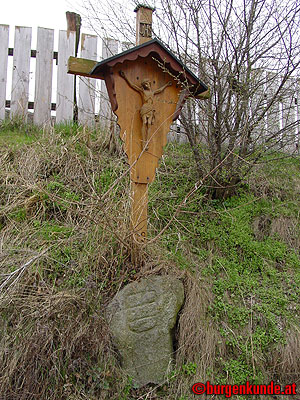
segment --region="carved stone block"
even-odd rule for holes
[[[116,295],[107,308],[107,317],[114,341],[120,353],[122,360],[122,366],[128,375],[132,377],[136,386],[140,387],[149,383],[162,384],[172,367],[173,353],[173,344],[172,331],[176,322],[177,315],[184,301],[184,291],[182,282],[172,276],[154,276],[141,281],[129,284]]]

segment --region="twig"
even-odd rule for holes
[[[47,248],[39,254],[34,257],[21,266],[21,267],[14,271],[6,275],[7,276],[0,286],[0,297],[2,292],[6,289],[6,292],[14,286],[20,279],[28,267],[45,254],[51,248]],[[4,296],[4,293],[1,295]]]
[[[181,202],[178,206],[173,215],[169,221],[166,225],[154,238],[147,242],[147,244],[149,244],[153,242],[165,232],[179,213],[181,208],[185,205],[187,201],[199,188],[203,186],[204,181],[216,170],[225,162],[228,157],[229,157],[230,153],[229,152],[220,163],[208,173],[199,181],[197,181],[193,188],[189,192]]]

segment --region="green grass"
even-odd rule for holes
[[[108,154],[100,147],[96,131],[87,133],[75,125],[61,126],[42,133],[29,126],[8,123],[0,128],[0,154],[2,166],[0,174],[0,217],[1,251],[0,266],[2,274],[13,272],[37,255],[42,255],[25,269],[18,282],[8,290],[0,303],[0,330],[4,333],[0,339],[0,397],[16,396],[31,399],[138,399],[193,399],[190,389],[193,383],[209,380],[214,383],[268,383],[272,380],[284,384],[299,379],[299,324],[300,320],[299,195],[300,182],[299,159],[282,159],[259,164],[242,184],[237,195],[225,201],[208,200],[205,183],[190,196],[197,180],[192,153],[187,145],[168,145],[154,182],[149,189],[149,239],[156,239],[146,249],[142,265],[133,265],[130,261],[129,223],[130,217],[128,175],[121,179],[111,192],[111,187],[127,168],[126,158]],[[105,305],[119,289],[127,283],[148,275],[152,269],[178,275],[185,282],[186,300],[176,331],[176,363],[167,383],[160,388],[146,387],[138,390],[122,372],[104,319]]]
[[[169,257],[181,267],[212,282],[213,301],[207,308],[208,317],[214,321],[225,344],[226,357],[216,360],[214,377],[215,383],[244,383],[247,379],[254,383],[262,383],[269,379],[266,365],[260,360],[269,358],[270,353],[275,352],[280,345],[285,346],[287,331],[296,325],[295,316],[299,319],[300,312],[299,295],[300,262],[299,247],[290,248],[291,237],[299,237],[299,215],[300,199],[295,187],[300,184],[299,159],[285,159],[272,162],[255,169],[238,195],[224,201],[210,201],[205,199],[205,187],[200,188],[184,205],[170,226],[160,237],[161,243]],[[172,176],[165,175],[150,188],[153,234],[157,234],[172,217],[188,192],[192,189],[195,178],[193,174],[187,173],[188,165],[183,163],[181,172]],[[259,240],[254,228],[254,221],[267,216],[270,220],[271,228]],[[271,229],[287,219],[295,230],[289,234]],[[255,193],[258,189],[255,185],[263,180],[265,192]],[[187,158],[186,149],[182,149],[183,161]],[[173,159],[179,160],[180,156],[171,154]],[[170,200],[166,200],[170,193],[174,196]]]
[[[29,124],[25,124],[21,119],[19,120],[5,120],[0,126],[0,146],[20,146],[32,144],[41,134],[40,130],[34,126]]]
[[[9,131],[9,130],[5,132],[6,133],[1,132],[0,137],[0,145],[13,145],[18,146],[27,144],[28,145],[33,143],[36,139],[36,135],[32,134],[26,134],[20,133],[13,131]]]

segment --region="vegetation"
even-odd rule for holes
[[[107,152],[101,134],[72,126],[62,126],[38,132],[32,127],[9,123],[0,128],[0,191],[0,399],[84,400],[103,399],[129,400],[138,399],[169,399],[192,400],[191,387],[194,382],[231,383],[268,383],[272,380],[283,385],[299,380],[300,362],[300,314],[299,193],[300,189],[299,158],[288,158],[280,153],[274,160],[267,156],[257,164],[236,195],[226,200],[210,200],[207,194],[209,182],[204,180],[195,187],[197,176],[192,152],[188,146],[169,144],[150,192],[149,212],[150,216],[149,243],[144,251],[142,264],[134,265],[130,262],[129,219],[129,183],[126,160],[122,153],[112,155]],[[186,298],[176,329],[175,368],[164,385],[135,389],[130,377],[124,375],[104,317],[105,305],[122,286],[147,274],[176,274],[184,282]]]
[[[160,0],[161,10],[158,14],[160,34],[177,53],[182,60],[193,69],[204,82],[211,88],[211,99],[199,103],[189,102],[181,116],[181,120],[193,149],[199,176],[206,175],[209,171],[211,181],[210,196],[215,199],[226,198],[236,193],[243,180],[263,154],[286,148],[291,152],[296,150],[295,145],[297,141],[299,121],[295,122],[295,117],[291,116],[295,94],[294,87],[296,73],[299,63],[299,45],[300,37],[298,33],[299,3],[291,1],[287,10],[279,0],[251,0],[242,2],[231,0],[215,1]],[[206,152],[200,151],[197,145],[199,141],[206,144]],[[279,109],[283,109],[284,117],[280,117]]]
[[[198,177],[202,178],[210,173],[210,196],[214,199],[224,199],[235,194],[260,157],[267,153],[288,148],[290,152],[297,152],[296,144],[299,140],[299,120],[295,121],[294,109],[295,107],[297,72],[299,68],[299,54],[300,44],[299,25],[300,5],[298,0],[283,2],[279,0],[250,0],[241,2],[236,0],[216,0],[212,1],[200,0],[159,0],[147,2],[148,6],[155,6],[156,10],[153,20],[153,36],[158,38],[210,88],[211,95],[208,100],[200,101],[188,100],[180,116],[180,122],[193,150]],[[83,0],[82,4],[83,14],[92,29],[102,38],[113,37],[121,41],[135,43],[135,25],[132,12],[128,13],[129,9],[133,10],[137,4],[135,0],[124,3],[120,1],[105,5],[99,0]],[[199,143],[205,144],[204,149],[199,147]]]

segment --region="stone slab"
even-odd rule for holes
[[[107,307],[106,316],[116,345],[121,355],[123,369],[132,378],[136,387],[140,387],[149,383],[160,384],[165,381],[167,374],[171,372],[174,352],[172,335],[178,313],[184,301],[184,290],[182,282],[173,276],[153,276],[138,282],[130,283],[116,295]]]

